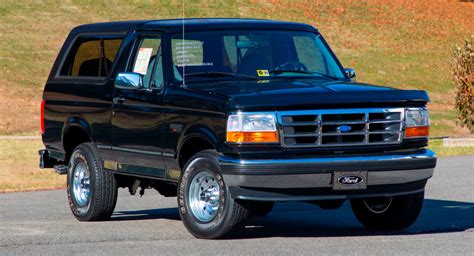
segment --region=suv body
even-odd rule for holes
[[[42,138],[46,149],[40,151],[40,166],[68,174],[68,194],[72,212],[80,220],[102,220],[111,216],[116,200],[118,187],[126,187],[132,195],[139,189],[155,188],[164,196],[177,196],[181,218],[190,232],[200,238],[217,238],[235,234],[242,230],[246,218],[251,214],[263,215],[269,212],[276,201],[309,201],[328,209],[337,208],[348,198],[358,219],[368,228],[395,229],[405,228],[414,222],[421,208],[425,184],[432,175],[436,162],[435,154],[425,147],[428,141],[427,92],[415,90],[402,90],[354,82],[355,74],[351,69],[344,69],[317,30],[307,24],[262,20],[236,19],[186,19],[169,20],[117,22],[83,25],[73,29],[62,47],[45,86],[42,107]]]

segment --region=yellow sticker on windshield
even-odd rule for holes
[[[267,70],[257,70],[257,73],[259,77],[264,77],[269,76],[269,71]]]

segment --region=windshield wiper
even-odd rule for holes
[[[293,73],[308,74],[313,75],[314,73],[312,72],[300,70],[273,70],[269,71],[270,74],[274,74],[289,73]]]
[[[321,76],[331,79],[336,80],[340,80],[340,78],[332,76],[322,73],[315,72],[312,74]]]
[[[240,78],[244,78],[248,79],[257,80],[257,78],[255,77],[246,75],[229,73],[225,72],[209,71],[207,72],[203,72],[185,73],[186,78],[187,77],[193,76],[200,77],[227,77]]]
[[[336,80],[340,80],[339,78],[328,75],[322,73],[306,71],[302,70],[273,70],[268,72],[271,74],[275,74],[290,73],[294,73],[305,74],[321,76],[331,79]]]

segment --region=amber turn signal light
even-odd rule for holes
[[[227,142],[238,143],[275,143],[279,142],[278,135],[279,134],[275,131],[255,132],[249,132],[236,131],[232,132],[227,132],[226,137]]]
[[[429,126],[418,126],[416,127],[407,127],[405,132],[405,136],[406,138],[423,137],[428,137],[429,135]]]

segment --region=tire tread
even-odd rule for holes
[[[92,201],[86,214],[82,216],[75,215],[81,221],[99,221],[108,220],[113,213],[117,199],[117,182],[113,174],[103,169],[101,159],[97,152],[95,144],[90,142],[81,144],[73,151],[81,150],[88,160],[90,175],[93,176],[94,180],[91,184],[95,184],[91,191],[93,191],[90,196],[90,200]]]
[[[194,236],[198,238],[211,239],[216,239],[231,238],[239,236],[241,234],[245,227],[246,222],[250,212],[246,207],[238,201],[232,199],[229,194],[226,200],[228,209],[230,215],[224,217],[225,219],[218,229],[211,232],[201,232],[194,230],[188,226],[186,222],[189,216],[183,215],[180,210],[181,217],[186,227]],[[219,166],[218,159],[221,155],[221,154],[214,150],[204,150],[194,155],[194,156],[189,159],[184,168],[185,173],[189,166],[195,159],[204,158],[212,161],[216,165],[214,166]],[[229,191],[225,192],[229,193]]]

